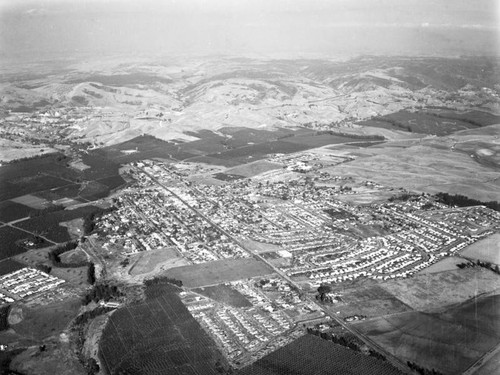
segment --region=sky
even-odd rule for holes
[[[216,55],[300,58],[317,57],[330,58],[363,55],[457,56],[462,55],[500,55],[500,0],[0,0],[0,58],[18,61],[31,61],[72,57],[84,55],[97,57],[119,55],[142,56],[165,55],[195,56]]]

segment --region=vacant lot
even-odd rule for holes
[[[272,170],[278,169],[282,169],[284,165],[269,162],[264,160],[254,162],[235,167],[227,170],[226,173],[244,176],[245,177],[252,177],[259,174]]]
[[[275,351],[237,372],[238,375],[264,375],[307,374],[328,375],[332,374],[353,375],[392,375],[401,374],[401,372],[388,363],[360,353],[334,343],[330,341],[324,340],[316,336],[307,334],[303,336],[291,343]]]
[[[271,274],[272,270],[264,263],[249,257],[248,259],[233,259],[213,261],[201,264],[191,265],[173,268],[163,273],[165,275],[182,281],[184,286],[189,288],[193,288],[217,284],[259,276]]]
[[[437,369],[445,374],[457,374],[463,371],[494,346],[500,342],[500,330],[497,324],[500,312],[497,295],[494,301],[489,297],[472,304],[467,304],[438,315],[412,312],[377,318],[354,324],[358,329],[393,354],[404,361],[412,361],[424,367]]]
[[[232,288],[229,285],[221,284],[219,285],[199,288],[192,290],[195,292],[203,295],[217,301],[228,305],[233,306],[238,308],[251,307],[252,305],[240,292]]]
[[[340,285],[334,285],[333,290],[341,296],[341,301],[330,305],[325,305],[334,313],[340,312],[339,316],[344,317],[351,316],[356,314],[360,315],[364,315],[368,317],[375,317],[388,314],[406,312],[412,310],[407,305],[387,291],[378,284],[353,282],[351,285],[343,283]]]
[[[162,248],[140,253],[136,262],[130,269],[129,274],[133,276],[141,275],[150,273],[156,270],[166,270],[170,268],[183,266],[189,263],[186,260],[178,255],[177,251],[173,248]]]
[[[461,303],[477,295],[493,291],[500,288],[500,278],[492,271],[476,267],[477,268],[460,269],[422,275],[406,279],[396,280],[391,280],[381,284],[383,288],[400,300],[412,308],[419,311],[429,311],[442,308],[444,306]]]
[[[115,374],[123,371],[128,373],[153,375],[158,374],[216,374],[215,363],[219,360],[223,365],[227,366],[222,356],[218,351],[215,344],[191,315],[179,298],[175,287],[168,285],[164,285],[155,292],[156,297],[149,298],[145,301],[121,308],[111,315],[101,337],[99,348],[99,355],[107,373]]]
[[[500,265],[500,233],[497,233],[486,238],[472,244],[461,251],[461,255],[469,258],[476,259]]]

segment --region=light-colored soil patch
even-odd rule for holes
[[[464,249],[461,253],[463,256],[500,265],[500,233],[497,233],[490,236],[472,244]]]
[[[67,227],[69,235],[73,238],[78,238],[82,236],[84,232],[83,231],[83,224],[84,220],[82,218],[78,218],[73,220],[59,223],[60,227],[61,226]]]
[[[251,177],[267,171],[278,169],[282,169],[283,165],[266,161],[262,160],[258,161],[231,168],[224,172],[230,174],[238,175],[246,177]]]
[[[446,306],[463,302],[475,296],[494,291],[500,288],[500,277],[492,271],[482,268],[477,267],[471,268],[425,274],[406,279],[396,280],[391,280],[381,284],[383,288],[392,294],[397,298],[412,308],[419,311],[433,311]]]
[[[139,258],[133,266],[129,269],[129,274],[133,276],[141,275],[151,273],[155,271],[160,271],[189,264],[184,258],[180,257],[175,248],[162,248],[164,249],[159,249],[143,252],[139,256]]]
[[[438,262],[420,271],[419,274],[429,274],[438,272],[459,270],[458,269],[457,264],[464,263],[465,261],[464,259],[456,257],[446,257]]]
[[[173,268],[164,272],[165,276],[174,278],[182,281],[184,286],[191,288],[213,285],[233,281],[245,279],[257,276],[263,276],[273,273],[272,269],[268,267],[265,263],[252,258],[234,259],[220,260],[199,264]]]
[[[50,203],[46,200],[29,194],[27,195],[22,196],[12,199],[11,200],[17,203],[19,203],[35,209],[43,209]]]

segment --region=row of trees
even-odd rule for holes
[[[492,263],[484,261],[478,260],[475,262],[465,262],[457,264],[457,267],[461,269],[468,268],[476,267],[477,266],[485,268],[490,270],[498,274],[500,274],[500,269],[498,265],[493,265]]]
[[[429,369],[431,370],[422,367],[413,362],[407,361],[407,363],[408,367],[414,371],[422,375],[443,375],[442,373],[434,369]]]
[[[81,267],[87,265],[87,261],[80,263],[65,263],[61,261],[60,255],[64,253],[75,249],[78,245],[78,241],[70,241],[62,245],[60,245],[55,248],[48,253],[48,257],[51,262],[55,267],[66,268],[72,268]]]
[[[484,202],[474,199],[468,197],[463,195],[455,194],[457,195],[452,195],[444,192],[440,192],[435,195],[438,201],[447,205],[452,206],[465,207],[482,205],[493,210],[500,212],[500,202],[494,201]]]
[[[361,348],[358,342],[353,338],[346,336],[340,336],[326,332],[322,332],[319,330],[312,328],[307,328],[307,333],[317,336],[325,340],[331,341],[337,344],[341,345],[350,349],[358,352],[362,352]],[[369,348],[368,355],[376,358],[383,361],[386,361],[386,357],[382,354]]]

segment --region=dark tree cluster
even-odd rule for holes
[[[457,264],[457,267],[461,269],[468,268],[481,267],[492,271],[498,274],[500,274],[500,269],[498,265],[493,265],[492,263],[479,260],[478,259],[475,263],[473,262],[465,262]]]
[[[429,369],[431,370],[422,367],[413,362],[407,361],[407,363],[408,367],[419,374],[424,375],[443,375],[442,373],[434,369]]]
[[[11,305],[10,304],[6,305],[0,306],[0,332],[9,328],[8,320],[8,316],[10,311]]]
[[[35,267],[37,269],[45,273],[50,274],[52,267],[49,266],[42,263],[38,263]]]
[[[105,283],[96,284],[83,298],[82,301],[82,305],[87,305],[92,301],[96,302],[103,301],[108,301],[114,298],[119,297],[123,295],[116,285],[112,285]]]
[[[493,210],[500,212],[500,202],[494,201],[484,202],[461,195],[457,194],[458,195],[451,195],[447,193],[441,192],[436,194],[436,197],[439,202],[445,204],[449,206],[455,206],[462,207],[477,206],[482,205]]]
[[[96,279],[95,272],[95,266],[93,262],[89,262],[88,268],[87,271],[87,282],[92,285],[95,284]]]
[[[78,245],[78,241],[70,241],[66,243],[55,248],[48,253],[48,257],[49,259],[55,267],[68,268],[73,267],[77,267],[86,266],[87,262],[80,264],[68,264],[61,261],[60,255],[64,253],[75,249]]]
[[[105,214],[114,210],[114,206],[109,208],[103,209],[101,208],[94,211],[90,213],[83,218],[84,221],[83,226],[84,234],[87,235],[93,232],[95,228],[96,220],[99,217]]]
[[[183,285],[182,281],[177,279],[164,276],[160,276],[149,279],[144,280],[144,285],[147,287],[164,284],[171,284],[175,285],[179,287],[182,287]]]

